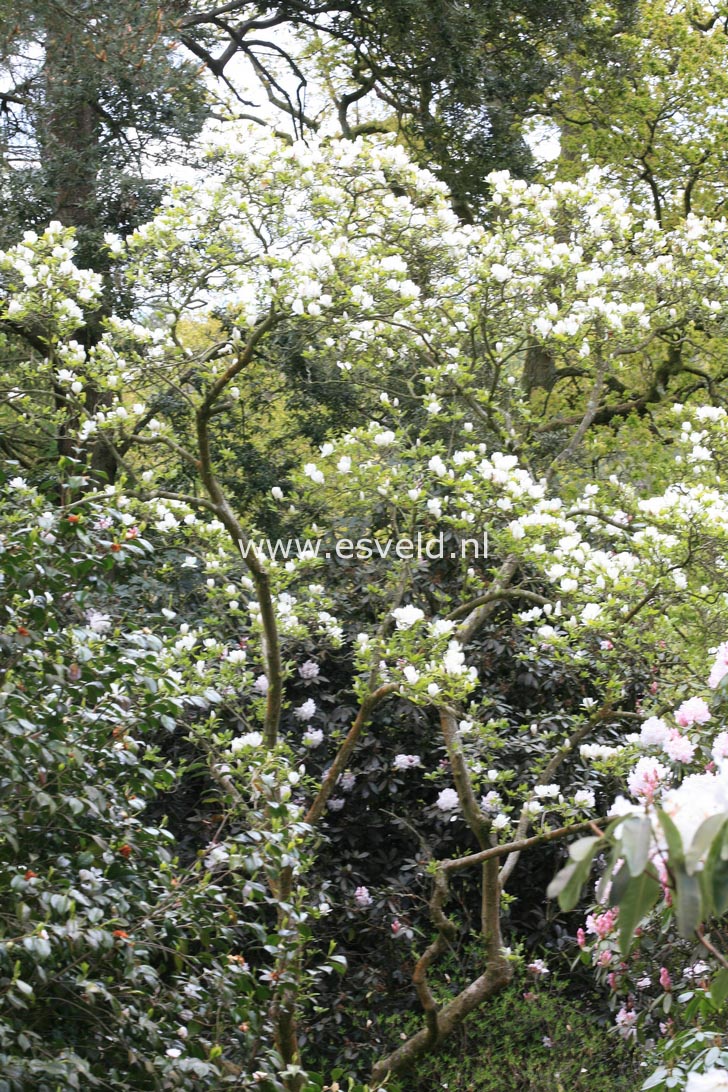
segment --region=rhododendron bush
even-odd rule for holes
[[[550,889],[565,909],[574,906],[596,855],[609,848],[609,859],[596,887],[598,906],[578,932],[578,942],[611,991],[615,1003],[622,1002],[615,1019],[622,1035],[661,1037],[672,1064],[659,1066],[644,1088],[685,1087],[685,1055],[698,1065],[688,1078],[687,1088],[720,1088],[726,1079],[725,1056],[716,1022],[728,993],[728,962],[720,923],[728,908],[728,772],[725,723],[726,644],[719,645],[707,682],[714,695],[689,697],[674,710],[646,719],[631,746],[636,761],[626,783],[631,797],[618,796],[609,809],[607,825],[569,847],[570,862],[553,881]],[[705,1028],[701,1033],[683,1030],[692,1023]],[[666,765],[658,755],[673,760]]]
[[[155,219],[126,238],[107,238],[113,275],[136,302],[95,329],[102,279],[75,266],[73,233],[53,224],[0,255],[1,311],[15,363],[5,382],[18,434],[42,420],[50,450],[57,432],[76,445],[51,504],[16,464],[4,476],[19,522],[3,542],[3,562],[21,583],[5,583],[3,621],[10,658],[3,696],[14,719],[8,755],[28,747],[31,823],[19,824],[6,848],[12,878],[5,897],[20,918],[2,952],[9,1006],[51,1005],[44,959],[84,1007],[92,994],[116,1022],[129,1021],[126,982],[173,993],[137,1087],[223,1086],[313,1089],[334,1078],[313,1071],[305,1053],[320,994],[342,963],[331,918],[352,922],[409,971],[422,1026],[400,1042],[376,1042],[340,1076],[385,1089],[511,979],[514,955],[504,941],[505,894],[518,896],[520,855],[583,832],[553,892],[573,908],[598,856],[612,847],[581,942],[617,998],[619,1030],[661,1038],[668,1052],[691,1017],[672,1027],[679,952],[693,1004],[723,1004],[728,978],[714,921],[728,909],[725,874],[728,741],[720,707],[728,663],[725,583],[728,499],[722,484],[726,415],[706,384],[682,388],[682,401],[661,400],[684,352],[693,372],[708,369],[726,334],[725,222],[690,218],[670,232],[635,212],[593,172],[577,184],[527,185],[500,173],[491,177],[495,214],[489,228],[460,224],[440,183],[387,139],[294,143],[232,131],[211,150],[208,181],[172,190]],[[245,426],[265,430],[253,393],[278,389],[290,355],[359,401],[361,424],[336,430],[273,487],[270,504],[278,534],[306,539],[310,549],[269,556],[252,515],[237,504],[226,439]],[[341,836],[368,822],[415,832],[410,876],[386,885]],[[74,788],[72,851],[42,837],[84,744],[69,732],[93,734],[104,805]],[[164,815],[165,778],[201,777],[206,836],[191,846],[146,816]],[[465,988],[439,1001],[438,961],[470,927],[482,936],[482,963]],[[63,1052],[19,1037],[11,1007],[5,1052],[51,1081]],[[575,383],[569,396],[525,390],[524,361],[537,349]],[[155,547],[149,616],[123,569]],[[108,1048],[78,1038],[76,1068],[98,1078]],[[224,957],[231,971],[214,1036],[205,1023]],[[479,922],[460,920],[455,890],[478,883]],[[511,705],[489,663],[499,654],[519,673]],[[537,667],[562,688],[551,705],[531,682]],[[101,447],[115,460],[114,482],[94,475],[93,456]],[[708,647],[718,648],[707,691],[696,689]],[[82,592],[98,565],[109,575],[103,596]],[[420,805],[391,819],[396,790]],[[387,770],[367,799],[363,794],[374,760]],[[638,931],[642,980],[633,984],[631,956]],[[41,571],[70,588],[60,595],[33,575]],[[95,908],[113,880],[127,892]],[[45,700],[39,725],[20,709]],[[179,933],[164,939],[170,899]],[[140,970],[144,943],[158,951]],[[645,399],[628,396],[648,376]]]

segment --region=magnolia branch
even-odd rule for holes
[[[321,816],[328,800],[335,787],[339,777],[346,767],[363,729],[377,705],[387,696],[399,689],[399,683],[388,683],[381,686],[366,696],[363,700],[356,718],[338,751],[330,768],[304,818],[304,822],[314,825]]]

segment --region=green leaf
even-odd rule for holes
[[[723,916],[728,910],[728,861],[719,860],[712,864],[707,864],[703,879],[704,885],[712,912],[718,916]]]
[[[699,863],[705,858],[714,842],[718,838],[721,831],[726,825],[726,818],[724,814],[711,816],[702,823],[696,832],[686,856],[685,861],[687,871],[692,874],[696,869]]]
[[[620,934],[619,938],[620,950],[623,956],[628,955],[634,936],[635,929],[656,903],[661,893],[661,887],[655,876],[647,870],[638,876],[630,879],[626,885],[619,901],[619,924]],[[623,869],[619,871],[627,873],[628,869]]]
[[[625,862],[622,862],[613,874],[611,885],[609,892],[609,902],[610,906],[619,906],[629,884],[631,879],[630,874]]]
[[[670,863],[677,866],[682,864],[684,859],[684,849],[681,836],[677,828],[669,815],[660,808],[657,812],[659,821],[663,829],[667,843],[670,859]]]
[[[645,817],[632,817],[625,820],[621,837],[621,842],[628,869],[632,877],[637,877],[643,872],[647,864],[652,837],[652,828],[650,820]]]
[[[574,862],[579,862],[589,857],[590,861],[596,852],[597,846],[601,839],[595,836],[591,836],[578,839],[569,846],[569,856]]]
[[[576,862],[571,862],[559,871],[549,885],[546,893],[549,898],[557,897],[561,909],[568,912],[578,904],[582,889],[588,878],[591,868],[591,856]]]
[[[588,880],[592,865],[593,858],[603,840],[599,837],[587,837],[576,840],[569,848],[569,854],[572,859],[552,880],[547,890],[548,898],[558,898],[561,909],[567,911],[573,909],[579,900],[583,886]]]
[[[700,883],[697,875],[691,875],[683,865],[673,868],[676,884],[674,901],[677,925],[680,935],[686,939],[691,939],[702,918],[702,901]]]
[[[728,969],[723,969],[712,979],[710,987],[710,994],[711,1000],[716,1008],[720,1009],[724,1004],[728,995]]]

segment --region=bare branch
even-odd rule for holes
[[[313,825],[320,818],[340,775],[346,767],[360,736],[374,709],[385,697],[399,689],[399,683],[388,683],[382,685],[364,698],[356,718],[339,749],[331,766],[306,814],[304,821]]]
[[[460,606],[451,612],[447,617],[451,620],[456,620],[469,614],[478,607],[501,600],[510,600],[523,599],[541,606],[549,605],[550,600],[538,594],[522,588],[506,588],[494,591],[487,592]]]
[[[561,839],[579,831],[590,828],[594,822],[600,823],[604,820],[586,820],[581,822],[562,827],[526,838],[488,848],[476,853],[459,858],[449,859],[441,862],[439,867],[449,874],[461,871],[489,860],[525,850],[541,844]]]

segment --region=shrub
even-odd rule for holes
[[[160,618],[145,614],[141,629],[112,616],[112,585],[151,552],[151,546],[123,523],[119,513],[85,506],[83,515],[46,512],[41,496],[15,481],[10,495],[2,497],[5,525],[0,540],[0,798],[0,1091],[56,1092],[59,1088],[178,1089],[223,1087],[232,1080],[245,1088],[246,1071],[266,1070],[266,1014],[270,992],[255,972],[249,952],[260,948],[244,919],[253,885],[231,882],[203,849],[184,863],[162,813],[155,821],[151,807],[178,782],[179,770],[155,746],[182,722],[190,697],[174,667],[173,641]],[[270,1090],[282,1086],[273,1078],[253,1085]]]
[[[518,970],[510,985],[467,1019],[461,1029],[445,1046],[413,1070],[401,1088],[430,1092],[549,1092],[632,1092],[639,1087],[640,1071],[628,1044],[605,1026],[606,1020],[599,1012],[599,1001],[583,986],[578,996],[573,993],[574,986],[554,975],[534,982],[533,975]],[[393,1020],[387,1030],[398,1035],[400,1027]]]

